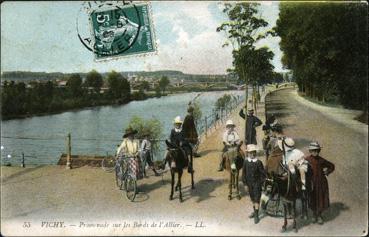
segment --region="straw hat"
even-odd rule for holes
[[[235,126],[235,125],[232,120],[227,120],[226,122],[226,126]]]
[[[314,141],[309,144],[309,148],[307,149],[312,150],[320,150],[322,148],[318,142]]]
[[[256,145],[252,144],[249,144],[246,146],[247,152],[257,151],[258,150]]]
[[[180,116],[176,116],[173,122],[175,124],[181,124],[184,122],[182,121]]]

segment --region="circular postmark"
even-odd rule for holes
[[[80,41],[84,46],[86,48],[94,53],[97,59],[100,58],[119,55],[130,49],[136,42],[140,34],[142,26],[142,20],[137,6],[131,2],[123,1],[106,2],[104,1],[95,2],[84,2],[78,12],[76,23],[77,34]]]

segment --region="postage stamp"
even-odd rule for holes
[[[132,4],[105,10],[92,12],[90,16],[90,21],[92,33],[92,37],[94,41],[94,52],[96,60],[115,57],[120,57],[134,54],[138,54],[154,52],[156,49],[152,22],[150,14],[150,8],[149,3],[136,4],[138,5]]]

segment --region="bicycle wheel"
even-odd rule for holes
[[[126,192],[126,197],[129,199],[127,200],[133,201],[135,199],[137,192],[137,183],[136,179],[135,179],[128,175],[124,181],[124,184]]]
[[[123,187],[123,182],[124,176],[123,178],[124,173],[123,175],[123,170],[121,165],[116,165],[115,168],[115,176],[117,188],[118,186],[121,190]]]
[[[101,165],[103,170],[107,172],[112,172],[114,170],[115,164],[115,159],[112,157],[105,157],[102,161]]]

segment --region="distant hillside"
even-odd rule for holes
[[[180,71],[170,70],[162,70],[158,71],[154,71],[150,72],[146,71],[133,71],[119,72],[125,77],[132,76],[134,75],[140,77],[144,77],[161,78],[162,76],[166,76],[170,79],[174,78],[184,80],[197,80],[213,78],[231,78],[227,75],[204,75],[190,74],[186,74]],[[2,80],[27,81],[38,80],[51,80],[62,79],[70,76],[73,73],[51,72],[53,73],[39,72],[15,71],[11,71],[7,72],[3,72],[1,76]],[[83,79],[87,73],[79,73]],[[100,73],[105,77],[107,74],[107,72]]]

